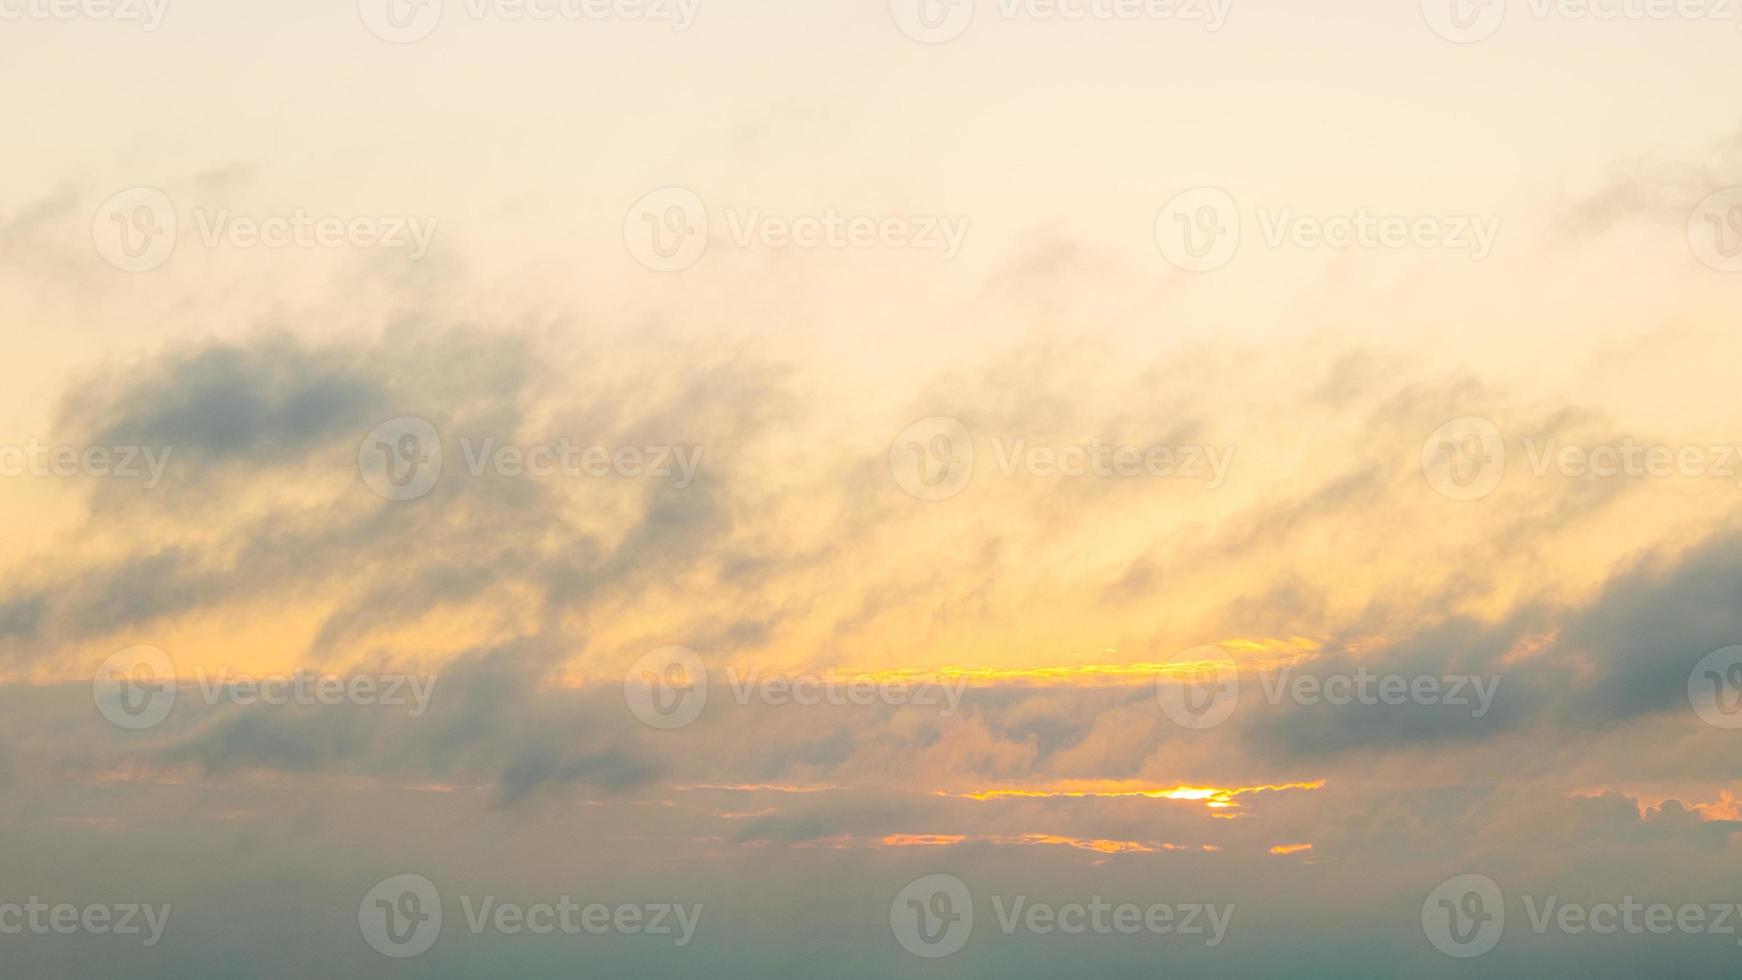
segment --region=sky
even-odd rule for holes
[[[1742,411],[1735,398],[1742,288],[1742,10],[1728,0],[1353,0],[1325,7],[1270,0],[387,0],[0,0],[0,352],[0,959],[7,975],[84,977],[1033,976],[1721,976],[1742,953]]]

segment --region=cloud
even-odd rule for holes
[[[1735,184],[1742,173],[1742,130],[1712,146],[1702,159],[1693,161],[1644,156],[1615,163],[1603,184],[1594,190],[1564,202],[1558,221],[1561,233],[1571,237],[1596,238],[1624,223],[1637,220],[1682,224],[1697,203],[1721,188]]]
[[[209,344],[183,351],[173,351],[135,375],[93,381],[81,387],[63,409],[65,425],[91,433],[94,445],[173,447],[186,460],[201,466],[239,459],[291,461],[314,445],[360,426],[388,400],[388,385],[380,370],[362,364],[363,351],[312,350],[288,333],[273,332],[256,336],[244,345]]]

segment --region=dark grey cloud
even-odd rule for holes
[[[1384,751],[1392,747],[1489,738],[1532,727],[1548,726],[1566,733],[1616,729],[1644,716],[1673,712],[1694,719],[1687,697],[1689,675],[1698,661],[1713,650],[1742,643],[1742,533],[1720,532],[1684,551],[1649,554],[1616,571],[1591,600],[1571,606],[1535,602],[1522,605],[1495,623],[1457,616],[1390,644],[1382,661],[1351,654],[1333,644],[1299,673],[1352,673],[1359,667],[1407,676],[1483,675],[1500,678],[1492,710],[1481,719],[1453,705],[1331,706],[1258,705],[1249,734],[1270,751],[1311,756]],[[1551,637],[1540,651],[1508,661],[1508,654],[1530,639]]]
[[[166,485],[147,493],[94,489],[87,532],[125,541],[135,527],[151,538],[179,527],[177,546],[143,545],[134,554],[85,564],[70,556],[40,563],[0,593],[0,640],[13,656],[40,656],[57,643],[129,631],[177,615],[267,595],[282,599],[330,594],[336,582],[353,582],[330,608],[315,644],[322,655],[517,582],[539,594],[546,621],[581,613],[608,596],[633,596],[699,570],[726,591],[748,594],[787,563],[753,536],[730,533],[749,511],[736,499],[748,484],[731,477],[730,468],[753,464],[756,444],[773,418],[793,409],[783,372],[754,351],[705,351],[689,365],[661,338],[618,344],[609,358],[525,336],[403,326],[376,338],[312,344],[280,331],[173,350],[156,360],[86,380],[64,404],[64,425],[102,444],[174,446]],[[700,446],[703,453],[694,484],[679,490],[668,481],[545,481],[470,474],[461,441],[535,444],[565,438],[581,444]],[[356,478],[356,446],[375,424],[402,413],[427,417],[442,434],[447,455],[443,480],[427,498],[404,505],[381,500]],[[347,482],[354,490],[322,511],[276,500],[310,475]],[[742,636],[754,635],[766,618],[746,609]],[[716,622],[711,629],[729,635],[740,627]]]
[[[1742,532],[1719,533],[1685,553],[1646,555],[1612,577],[1593,603],[1571,621],[1560,639],[1567,653],[1596,667],[1594,674],[1573,685],[1572,708],[1591,725],[1608,724],[1656,711],[1687,708],[1687,681],[1699,659],[1719,648],[1742,644]]]
[[[357,429],[388,400],[388,387],[379,367],[367,366],[364,350],[312,349],[286,332],[263,334],[242,345],[210,344],[172,353],[125,376],[87,383],[63,406],[64,425],[92,433],[95,444],[172,447],[185,463],[208,464],[240,458],[288,461],[323,440]]]

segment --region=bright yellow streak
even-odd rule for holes
[[[1090,839],[1051,834],[1029,833],[1018,835],[948,835],[892,834],[881,838],[878,843],[883,846],[897,847],[912,846],[952,846],[969,842],[1009,845],[1048,846],[1063,846],[1105,854],[1193,851],[1214,852],[1220,848],[1212,845],[1182,845],[1163,842],[1145,842],[1104,839]]]
[[[833,684],[883,684],[960,683],[970,686],[1096,687],[1153,683],[1159,677],[1191,676],[1231,664],[1242,670],[1270,670],[1311,660],[1323,647],[1318,640],[1296,636],[1287,638],[1229,639],[1212,644],[1227,653],[1227,660],[1073,664],[1026,667],[967,667],[854,669],[849,667],[801,668],[767,671],[765,677],[814,677]],[[621,674],[591,673],[569,670],[547,677],[540,686],[557,689],[571,689],[622,684]],[[726,671],[730,664],[717,664],[718,670]]]
[[[941,792],[936,794],[983,801],[1002,799],[1089,798],[1105,799],[1136,797],[1185,801],[1202,801],[1210,809],[1237,807],[1234,797],[1255,793],[1297,790],[1319,790],[1327,784],[1325,779],[1313,781],[1238,787],[1203,787],[1179,786],[1168,788],[1146,787],[1126,781],[1067,781],[1048,785],[1020,787],[1001,787],[960,794]]]

